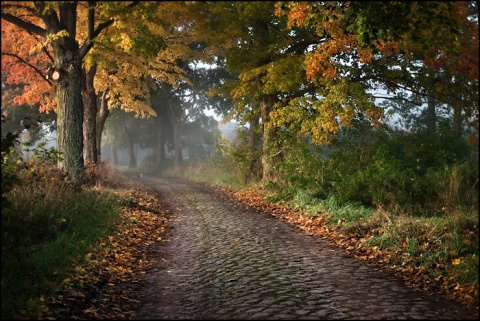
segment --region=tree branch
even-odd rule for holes
[[[90,30],[90,25],[95,23],[93,22],[95,21],[90,21],[90,19],[94,20],[94,14],[91,14],[90,9],[89,7],[89,14],[88,16],[89,20],[88,22],[89,26],[89,30],[88,39],[85,41],[80,49],[80,58],[82,59],[94,45],[94,39],[105,29],[109,26],[113,24],[114,20],[115,19],[111,19],[106,21],[99,24],[92,34]],[[126,7],[126,9],[129,9],[134,7],[139,4],[140,4],[140,1],[133,1],[131,4]]]
[[[7,13],[4,13],[2,10],[1,15],[1,19],[3,19],[17,26],[18,27],[34,34],[36,34],[44,38],[46,38],[47,34],[46,30],[36,25],[29,22],[23,20],[11,14]]]
[[[48,51],[44,45],[42,48],[42,50],[47,57],[49,58],[53,65],[54,62],[54,59],[53,58]]]
[[[3,52],[1,54],[6,56],[10,56],[14,57],[21,62],[25,64],[31,68],[36,72],[46,81],[51,85],[53,85],[53,83],[35,66],[31,64],[19,56],[15,54]]]
[[[89,40],[93,40],[94,36],[94,31],[95,13],[95,9],[96,1],[90,1],[88,5],[88,38]]]
[[[49,33],[56,33],[63,29],[64,28],[61,28],[59,19],[57,15],[56,11],[51,8],[46,7],[47,2],[40,1],[36,1],[35,4],[37,11],[36,15],[42,19],[46,27],[48,32],[46,33],[47,37]]]
[[[410,100],[404,97],[392,96],[379,96],[373,95],[373,98],[378,99],[398,100],[402,100],[417,106],[421,105],[421,103]]]

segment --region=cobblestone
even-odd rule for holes
[[[235,204],[206,186],[172,178],[144,178],[142,182],[156,189],[161,200],[174,212],[166,242],[160,243],[158,250],[160,255],[148,278],[148,286],[144,289],[142,305],[136,316],[140,319],[253,320],[257,319],[280,320],[409,320],[421,319],[442,320],[465,320],[478,318],[478,310],[469,309],[458,303],[436,295],[415,291],[405,285],[388,271],[374,268],[356,260],[350,255],[321,238],[310,236],[290,225],[266,214]]]

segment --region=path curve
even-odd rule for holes
[[[388,271],[366,265],[322,238],[310,236],[291,225],[266,214],[236,204],[203,184],[196,184],[176,178],[145,178],[141,182],[157,190],[162,203],[169,207],[173,214],[167,239],[158,245],[158,251],[161,256],[150,273],[143,294],[143,301],[137,315],[139,319],[201,319],[244,320],[248,319],[293,320],[362,320],[395,320],[402,319],[459,320],[478,319],[478,310],[472,311],[457,303],[440,297],[419,292],[407,287]]]

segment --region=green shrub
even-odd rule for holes
[[[459,204],[468,200],[469,204],[475,203],[472,187],[475,183],[475,177],[478,177],[478,168],[472,161],[465,163],[469,154],[466,142],[451,135],[442,134],[420,133],[408,134],[397,133],[390,135],[377,135],[373,149],[369,148],[364,153],[363,162],[359,156],[360,151],[356,150],[348,152],[338,151],[332,155],[328,163],[329,179],[332,187],[331,192],[340,202],[358,202],[367,206],[372,206],[380,204],[393,208],[397,206],[428,210],[433,206],[432,199],[444,200],[456,198],[461,194],[464,200],[456,202]]]
[[[461,163],[436,169],[429,169],[425,175],[426,185],[429,188],[432,201],[429,202],[429,206],[437,211],[447,208],[451,209],[460,206],[477,210],[479,209],[479,180],[479,171],[478,160],[471,160],[466,162]]]
[[[253,154],[249,147],[248,138],[248,128],[244,127],[241,127],[236,130],[236,138],[232,143],[228,142],[230,147],[227,150],[227,154],[225,158],[226,161],[223,166],[230,164],[229,170],[234,170],[239,180],[244,182],[245,185],[256,182],[262,177],[261,154],[261,148],[259,148],[259,142],[260,138],[258,133],[255,133],[255,150]],[[221,142],[221,144],[225,144],[225,142]]]

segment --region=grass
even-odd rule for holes
[[[195,180],[206,182],[223,186],[229,186],[235,188],[242,188],[246,186],[243,181],[243,180],[237,173],[233,172],[228,172],[224,170],[213,165],[212,162],[207,162],[205,163],[198,163],[191,165],[185,166],[182,170],[174,171],[164,171],[163,174],[175,176],[179,176]]]
[[[54,294],[68,274],[69,270],[81,263],[88,248],[95,246],[98,240],[109,232],[113,226],[119,211],[119,202],[111,193],[101,192],[98,185],[79,188],[68,183],[55,171],[39,167],[19,172],[21,182],[5,195],[10,202],[2,209],[2,284],[1,293],[2,319],[11,319],[19,316],[24,317],[35,318],[35,313],[46,307],[41,304],[42,299]]]

